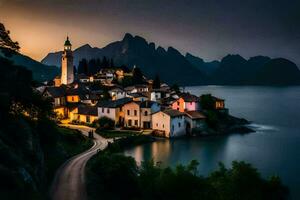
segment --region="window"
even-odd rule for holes
[[[178,112],[179,111],[179,107],[177,107]]]
[[[172,125],[172,128],[171,130],[173,133],[174,129],[174,125]]]
[[[164,129],[164,124],[162,126]]]
[[[178,107],[180,104],[178,100],[177,103]]]
[[[190,106],[191,105],[194,103],[190,102]]]
[[[138,120],[135,120],[134,122],[135,126],[138,126]]]
[[[128,120],[128,126],[132,126],[132,120]]]
[[[72,101],[74,101],[74,97],[72,95],[71,100]]]
[[[137,110],[134,110],[134,116],[137,116]]]
[[[179,127],[181,127],[181,123],[179,121],[178,126]]]
[[[145,111],[144,114],[146,116],[148,116],[148,111]]]
[[[102,108],[102,113],[104,113],[104,108]]]
[[[156,127],[158,127],[158,123],[156,123]]]
[[[108,107],[107,109],[107,113],[109,114],[110,113],[110,109]]]
[[[127,110],[127,115],[130,115],[130,110]]]
[[[90,116],[86,116],[86,122],[89,123],[90,123]]]

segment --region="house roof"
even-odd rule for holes
[[[131,98],[125,97],[126,98],[122,98],[117,100],[112,101],[114,100],[101,101],[97,103],[97,107],[103,107],[112,108],[116,108],[122,106],[127,103],[131,102],[132,100]]]
[[[220,98],[213,96],[210,94],[203,94],[205,95],[201,95],[200,98],[203,98],[205,96],[209,96],[213,99],[211,100],[218,101],[225,101],[225,99]]]
[[[189,93],[183,93],[179,95],[180,97],[184,99],[185,102],[195,102],[200,101],[200,98],[196,96]]]
[[[140,103],[140,107],[143,108],[150,108],[153,106],[151,105],[157,104],[157,102],[151,101],[144,101]]]
[[[143,97],[148,97],[141,93],[131,93],[129,94],[128,95],[134,98]]]
[[[98,112],[97,107],[82,105],[78,107],[78,114],[85,115],[87,115],[98,116]]]
[[[168,109],[163,111],[162,112],[170,116],[171,117],[176,117],[181,116],[186,114],[184,113],[174,109]]]
[[[207,116],[203,115],[204,114],[198,111],[187,111],[185,112],[188,117],[192,119],[205,119],[206,117]]]
[[[79,79],[90,79],[88,78],[90,77],[85,74],[78,74],[77,77]]]
[[[71,88],[66,91],[66,94],[69,95],[84,95],[89,93],[88,89],[86,89],[86,88],[82,86],[78,86],[77,88]]]
[[[65,96],[66,92],[66,88],[61,86],[62,87],[47,87],[45,90],[45,92],[48,92],[51,97],[56,98]]]

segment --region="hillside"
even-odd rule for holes
[[[101,58],[105,57],[113,59],[116,65],[126,65],[131,68],[135,65],[141,68],[145,75],[150,78],[154,78],[157,73],[162,79],[168,83],[177,83],[181,85],[205,85],[209,84],[224,85],[300,85],[300,71],[294,63],[285,59],[285,62],[264,56],[258,56],[252,57],[248,60],[239,55],[227,55],[220,61],[206,62],[202,59],[189,53],[184,56],[176,49],[172,47],[165,49],[151,42],[147,42],[144,38],[127,33],[122,40],[111,43],[102,48],[93,48],[87,44],[74,50],[74,64],[78,66],[79,61],[84,58],[88,59],[95,58]],[[49,53],[42,61],[43,64],[60,66],[61,52]],[[289,77],[293,73],[291,80],[287,81],[285,77]],[[271,71],[274,67],[274,72]]]
[[[58,67],[45,65],[37,61],[36,61],[29,57],[18,53],[13,54],[11,57],[5,57],[0,48],[0,57],[4,57],[12,61],[13,61],[14,64],[18,65],[23,66],[27,69],[31,71],[32,71],[32,75],[34,80],[41,82],[49,80],[52,80],[55,76],[59,74],[59,69],[57,68]]]

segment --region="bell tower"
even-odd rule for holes
[[[66,42],[65,40],[63,55],[62,53],[61,70],[61,84],[63,84],[67,85],[73,83],[74,79],[74,72],[73,59],[72,46],[69,40],[69,38],[68,36]]]

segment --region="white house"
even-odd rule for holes
[[[179,110],[167,109],[169,110],[160,111],[152,115],[152,129],[157,130],[163,132],[163,135],[168,138],[182,136],[186,134],[185,118],[185,114],[181,112],[177,111]]]
[[[202,112],[196,111],[187,111],[185,112],[186,114],[185,118],[186,122],[186,130],[187,134],[198,134],[202,132],[206,127],[206,121],[205,123],[206,116],[201,113]]]
[[[112,101],[113,100],[105,101],[101,101],[97,103],[98,112],[98,116],[99,118],[103,117],[107,117],[115,121],[115,124],[118,125],[123,126],[124,122],[124,113],[122,108],[124,104],[131,102],[133,100],[130,98],[123,98],[121,99],[120,99]]]
[[[121,99],[126,97],[126,92],[122,89],[118,87],[115,87],[113,88],[108,91],[112,99],[112,100],[116,100]]]
[[[151,124],[152,118],[152,114],[157,112],[160,111],[161,107],[160,106],[157,102],[151,101],[144,101],[140,103],[140,110],[141,114],[140,127],[144,129],[147,129],[152,128],[152,122]]]

